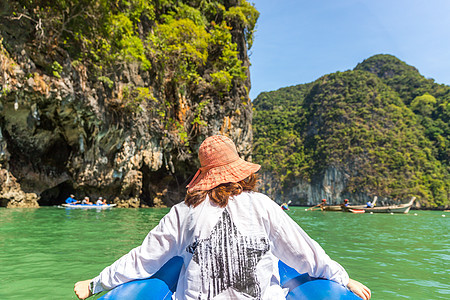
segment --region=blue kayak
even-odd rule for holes
[[[154,300],[170,299],[175,291],[183,261],[181,257],[177,256],[168,261],[158,272],[148,279],[132,281],[121,285],[110,291],[98,299],[107,300],[133,300],[156,299]],[[313,300],[360,300],[360,298],[343,286],[333,281],[321,279],[313,278],[306,274],[300,274],[294,269],[279,261],[280,283],[285,288],[289,288],[289,292],[286,299],[291,300]]]
[[[99,205],[95,204],[62,204],[61,206],[65,207],[66,208],[86,209],[95,209],[110,208],[114,207],[118,204],[103,204]]]

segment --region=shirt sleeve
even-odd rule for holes
[[[180,215],[175,205],[170,211],[160,222],[155,228],[151,230],[144,240],[142,244],[120,258],[111,265],[107,267],[96,277],[92,281],[92,288],[91,292],[95,294],[105,290],[109,290],[119,285],[133,280],[151,277],[155,273],[169,260],[173,257],[177,255],[179,236]]]
[[[274,247],[273,251],[274,255],[291,267],[295,269],[300,273],[307,273],[312,277],[323,278],[332,280],[346,286],[349,281],[349,276],[342,266],[328,256],[320,245],[308,236],[306,232],[294,221],[274,202],[271,200],[273,206],[270,210],[269,216],[270,228],[269,238],[273,243]]]

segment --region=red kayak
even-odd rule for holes
[[[363,209],[349,209],[350,212],[355,213],[365,213],[365,210]]]

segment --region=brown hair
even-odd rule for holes
[[[187,205],[195,207],[202,203],[206,197],[207,194],[212,201],[221,207],[225,207],[228,203],[229,197],[241,194],[244,191],[252,191],[256,190],[256,186],[258,178],[258,176],[253,173],[245,179],[239,182],[235,183],[228,183],[222,184],[210,190],[206,191],[196,190],[197,191],[188,192],[184,200]]]

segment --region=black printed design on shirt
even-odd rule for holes
[[[226,209],[212,230],[209,238],[196,241],[187,247],[186,251],[193,254],[193,260],[201,267],[201,278],[203,287],[207,287],[208,292],[207,299],[211,299],[224,291],[230,287],[254,299],[261,299],[261,289],[256,276],[256,266],[263,256],[270,248],[268,238],[259,236],[244,236],[238,231]],[[205,296],[201,293],[199,299]]]

